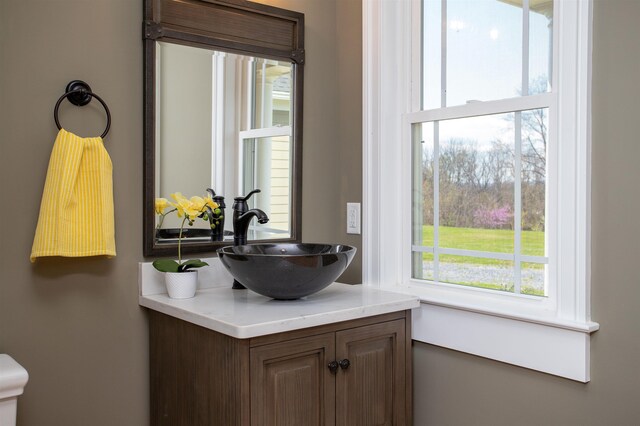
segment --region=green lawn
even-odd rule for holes
[[[448,248],[503,253],[514,253],[514,232],[510,230],[482,229],[450,227],[440,227],[439,240],[439,246]],[[522,253],[525,255],[544,256],[544,231],[522,231],[521,238]],[[514,266],[512,261],[452,255],[440,255],[439,260],[444,263],[462,263],[467,264],[500,266],[509,268]],[[514,286],[473,280],[468,280],[464,282],[458,281],[454,282],[460,285],[512,292]],[[420,245],[433,246],[433,226],[423,226],[423,240]],[[544,291],[522,281],[521,293],[539,296],[544,296]],[[523,263],[521,268],[534,269],[542,269],[545,265],[532,263]],[[423,253],[422,259],[426,261],[433,261],[433,253]]]
[[[505,253],[513,253],[514,247],[514,232],[510,230],[486,229],[447,227],[439,227],[439,246],[448,248]],[[544,231],[522,231],[521,237],[522,255],[544,256]],[[509,265],[513,262],[493,259],[475,258],[447,255],[443,255],[439,257],[442,262],[483,264],[490,265]],[[423,241],[421,245],[428,246],[433,246],[433,226],[423,226]],[[432,254],[424,253],[424,260],[432,259]]]

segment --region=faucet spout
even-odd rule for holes
[[[267,223],[269,219],[265,212],[260,209],[255,208],[242,213],[235,211],[233,220],[234,228],[234,245],[242,245],[246,244],[247,240],[248,227],[253,217],[256,217],[257,221],[262,224]]]
[[[240,216],[238,220],[246,220],[243,218],[247,217],[246,221],[250,221],[251,217],[251,216],[255,216],[257,219],[259,223],[263,224],[268,222],[269,220],[268,216],[266,214],[263,210],[256,208],[255,208],[246,212]]]

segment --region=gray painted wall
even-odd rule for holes
[[[148,423],[148,394],[147,327],[144,313],[137,305],[137,262],[142,260],[142,89],[141,2],[125,0],[98,0],[94,1],[2,0],[0,4],[0,121],[1,135],[0,178],[1,221],[4,225],[0,254],[2,275],[0,287],[0,352],[9,353],[29,371],[30,379],[18,407],[18,424],[23,425],[142,425]],[[34,266],[28,261],[49,157],[57,130],[52,117],[53,106],[71,79],[83,79],[107,102],[112,114],[112,128],[105,142],[113,162],[116,238],[117,257],[110,260],[99,258],[72,259],[54,258],[39,260]],[[106,119],[103,111],[95,101],[81,110],[66,102],[60,107],[60,119],[65,128],[84,136],[101,134]],[[19,211],[7,204],[20,205]]]
[[[0,9],[0,200],[4,201],[0,222],[7,225],[2,235],[0,250],[3,275],[0,284],[0,352],[10,353],[30,371],[30,381],[19,403],[19,425],[148,425],[148,352],[146,316],[137,303],[137,262],[142,260],[142,91],[141,0],[1,0]],[[638,53],[640,2],[633,0],[595,0],[593,124],[593,317],[603,328],[592,337],[592,382],[587,385],[416,342],[414,349],[414,401],[416,425],[633,425],[639,423],[640,284],[636,267],[640,241],[638,184],[640,172],[635,160],[640,157],[634,106],[640,97]],[[306,13],[307,62],[305,80],[303,238],[308,241],[337,241],[360,246],[360,237],[344,235],[346,201],[361,201],[361,8],[359,0],[274,0],[269,3]],[[56,130],[51,116],[53,106],[69,79],[83,78],[110,103],[114,122],[106,143],[114,164],[117,257],[113,259],[43,260],[32,266],[28,261],[48,159]],[[101,131],[104,119],[100,108],[86,107],[80,112],[68,105],[61,109],[61,120],[69,129],[88,135]],[[350,282],[360,282],[360,256],[342,278]]]

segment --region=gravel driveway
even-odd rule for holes
[[[477,282],[496,284],[508,288],[513,286],[514,280],[514,273],[513,268],[487,265],[479,265],[455,263],[449,263],[439,262],[439,275],[440,281],[464,284],[479,283]],[[544,284],[544,269],[523,268],[521,271],[521,288],[530,288],[533,290],[543,290]],[[423,262],[423,268],[425,280],[433,277],[433,264],[430,262]]]

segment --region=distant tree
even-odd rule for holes
[[[509,226],[513,219],[513,214],[510,206],[505,206],[495,209],[479,209],[474,212],[474,217],[476,225],[485,228],[502,228],[506,226]]]

